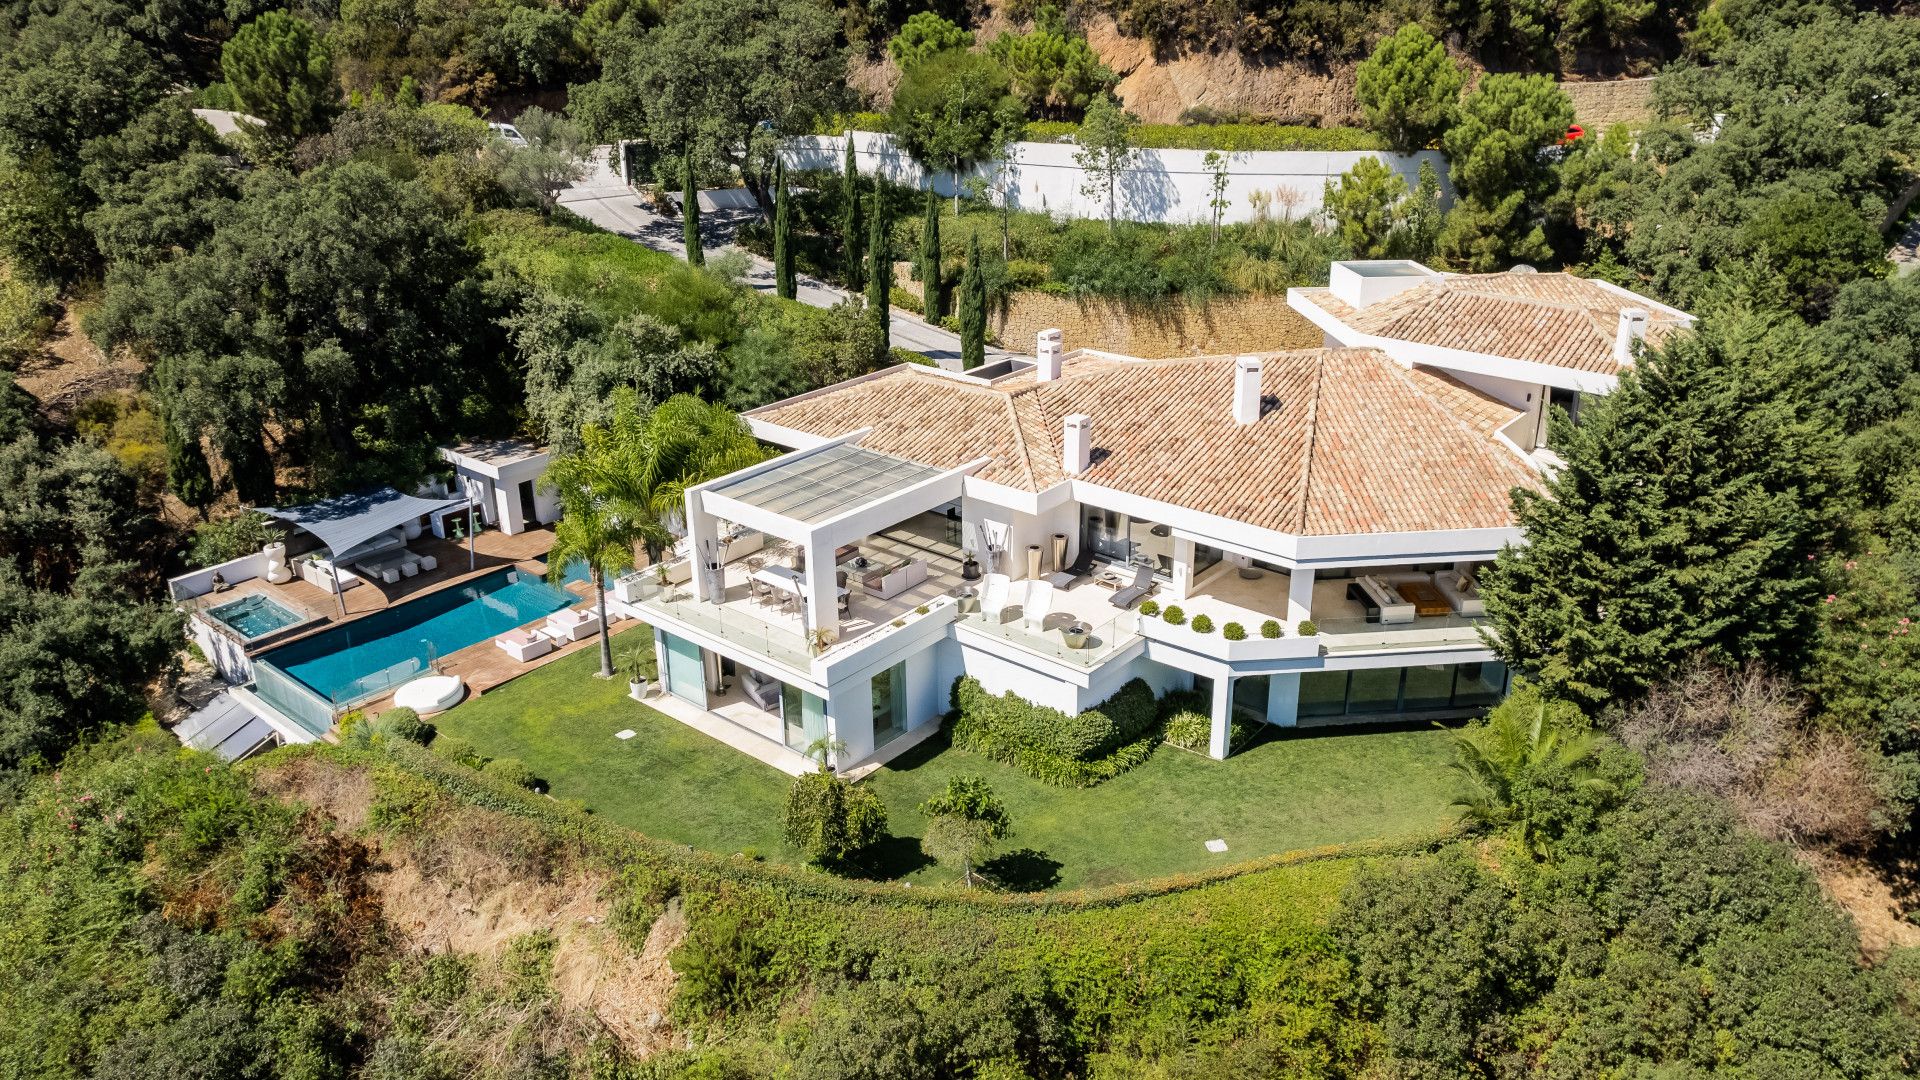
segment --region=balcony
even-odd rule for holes
[[[997,617],[978,609],[960,617],[960,625],[1056,661],[1085,669],[1099,665],[1140,638],[1141,617],[1135,609],[1122,610],[1111,603],[1116,592],[1087,577],[1080,577],[1070,587],[1051,589],[1046,612],[1030,620],[1027,602],[1029,582],[1012,581],[1008,605]]]
[[[1259,659],[1400,649],[1465,648],[1480,646],[1484,616],[1460,613],[1460,609],[1479,611],[1471,596],[1462,599],[1449,578],[1449,593],[1434,584],[1440,574],[1385,570],[1375,571],[1378,586],[1396,591],[1390,597],[1368,592],[1355,577],[1315,580],[1309,613],[1317,628],[1317,637],[1298,639],[1298,626],[1289,618],[1288,596],[1293,582],[1289,573],[1255,567],[1245,568],[1223,563],[1203,571],[1187,599],[1176,601],[1186,614],[1189,627],[1177,628],[1149,624],[1148,635],[1226,659]],[[1227,643],[1218,630],[1209,636],[1191,632],[1191,619],[1205,613],[1219,628],[1236,621],[1248,632],[1246,641]],[[1261,640],[1260,627],[1268,620],[1280,622],[1287,637]],[[1407,601],[1397,593],[1400,586],[1411,585],[1422,602]]]
[[[643,617],[684,626],[735,645],[800,673],[867,647],[911,623],[957,605],[953,592],[963,585],[958,550],[939,538],[903,527],[876,534],[844,549],[835,580],[844,576],[846,595],[831,642],[809,633],[798,598],[769,587],[761,573],[770,567],[792,568],[796,556],[793,546],[748,544],[721,566],[725,598],[717,604],[694,597],[690,569],[682,559],[630,575],[616,584],[615,596],[639,607]],[[895,573],[906,567],[915,568],[905,575]]]

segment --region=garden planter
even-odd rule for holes
[[[1066,646],[1070,649],[1081,649],[1086,646],[1090,631],[1085,625],[1075,624],[1063,628],[1062,633]]]

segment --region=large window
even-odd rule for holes
[[[665,679],[668,692],[700,708],[706,708],[707,702],[705,679],[705,667],[701,649],[694,643],[671,634],[663,634],[667,663]]]
[[[1173,536],[1170,528],[1163,524],[1096,507],[1082,505],[1082,550],[1097,560],[1150,566],[1157,577],[1170,579],[1173,566]]]
[[[1450,709],[1486,708],[1498,702],[1507,693],[1508,671],[1499,661],[1451,665],[1424,665],[1401,668],[1306,672],[1301,677],[1298,716],[1307,720],[1344,716],[1369,717]]]
[[[1266,675],[1236,677],[1232,684],[1232,707],[1234,716],[1261,723],[1267,722],[1268,712],[1270,677]]]
[[[871,681],[872,723],[874,746],[878,748],[904,732],[906,720],[905,695],[906,680],[904,662],[876,674]]]
[[[781,696],[785,741],[789,748],[805,754],[817,740],[826,738],[828,733],[824,702],[816,696],[783,682]]]

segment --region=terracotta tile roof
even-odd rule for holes
[[[1035,492],[1067,479],[1061,464],[1063,418],[1079,412],[1093,417],[1094,462],[1082,478],[1092,483],[1295,535],[1324,535],[1511,527],[1509,492],[1515,486],[1539,486],[1536,472],[1491,432],[1518,415],[1459,382],[1428,372],[1411,372],[1376,350],[1333,349],[1266,354],[1262,372],[1263,416],[1255,424],[1237,425],[1231,417],[1232,357],[1138,360],[1079,357],[1068,363],[1061,379],[1043,384],[1026,375],[982,387],[907,366],[750,412],[755,419],[828,437],[870,425],[864,446],[948,469],[988,454],[981,478]]]
[[[1621,309],[1642,306],[1651,314],[1647,340],[1655,344],[1686,323],[1673,312],[1649,301],[1632,301],[1598,283],[1566,273],[1503,273],[1478,275],[1449,275],[1437,282],[1419,285],[1359,309],[1337,300],[1327,288],[1301,290],[1302,295],[1356,331],[1373,336],[1535,362],[1569,369],[1611,375],[1622,369],[1612,353]]]

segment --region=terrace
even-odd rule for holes
[[[955,593],[965,586],[957,506],[964,469],[940,470],[854,446],[842,441],[787,455],[688,491],[689,536],[681,557],[620,579],[615,597],[639,607],[649,619],[738,645],[792,673],[810,674],[815,665],[869,646],[911,622],[958,605]]]

